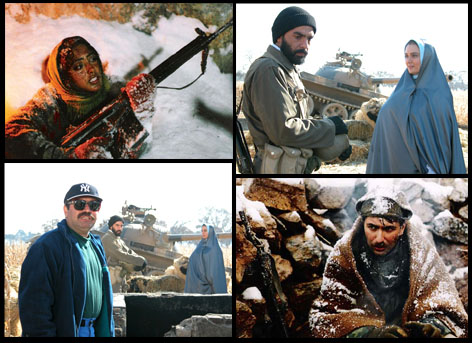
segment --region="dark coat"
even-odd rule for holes
[[[78,331],[85,306],[86,284],[86,268],[77,239],[69,231],[65,219],[59,223],[57,228],[42,235],[31,247],[22,265],[19,289],[19,312],[24,336],[66,336],[71,337],[78,336]],[[90,234],[92,244],[102,265],[104,299],[102,309],[95,326],[95,336],[114,336],[113,303],[113,297],[109,271],[107,266],[105,252],[99,236]]]

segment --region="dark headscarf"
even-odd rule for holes
[[[368,157],[366,173],[404,173],[413,174],[418,173],[427,174],[427,165],[436,174],[466,173],[451,92],[433,46],[425,43],[423,60],[416,81],[406,69],[396,88],[382,108],[378,116]]]
[[[222,251],[219,245],[213,226],[209,226],[208,238],[200,241],[195,250],[191,255],[189,259],[188,267],[184,292],[187,293],[213,294],[218,293],[227,293],[225,271]]]
[[[78,90],[74,85],[68,74],[68,72],[72,66],[74,59],[72,48],[80,44],[84,44],[91,51],[99,56],[95,49],[83,38],[79,36],[65,38],[57,45],[50,54],[47,66],[47,71],[50,82],[67,105],[68,109],[69,119],[74,123],[83,121],[84,117],[99,106],[105,99],[110,87],[109,81],[103,73],[103,69],[100,58],[98,59],[103,82],[101,89],[94,93]]]

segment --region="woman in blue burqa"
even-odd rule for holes
[[[225,271],[222,252],[213,226],[208,226],[208,232],[205,223],[202,227],[202,238],[195,250],[190,256],[187,271],[184,293],[195,293],[206,294],[227,293]]]
[[[417,39],[408,41],[405,47],[405,60],[407,67],[393,93],[382,107],[377,120],[369,153],[367,164],[366,173],[438,174],[465,174],[466,170],[460,142],[452,95],[444,74],[433,46]]]

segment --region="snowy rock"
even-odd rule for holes
[[[447,239],[452,241],[464,244],[468,244],[468,224],[464,222],[460,219],[453,216],[449,210],[444,210],[435,217],[433,221],[433,233],[439,236]]]
[[[290,182],[288,183],[284,181],[286,180],[274,179],[254,178],[246,180],[245,185],[245,195],[247,199],[261,201],[268,207],[272,207],[280,210],[295,211],[303,211],[307,209],[307,204],[305,194],[305,188],[303,184]]]
[[[355,184],[355,179],[339,179],[335,180],[331,179],[322,179],[306,178],[305,183],[307,191],[307,197],[308,201],[312,207],[330,209],[339,209],[345,207],[349,200],[350,200],[354,190]]]
[[[311,272],[315,272],[316,269],[320,266],[321,262],[322,253],[321,249],[321,245],[319,241],[315,235],[315,239],[306,240],[304,233],[299,235],[291,236],[285,240],[285,246],[290,253],[295,262],[295,264],[299,267]]]

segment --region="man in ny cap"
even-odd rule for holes
[[[299,69],[295,66],[303,63],[308,53],[311,42],[317,30],[315,20],[311,14],[301,8],[294,6],[285,9],[279,13],[272,26],[272,36],[273,44],[269,46],[265,54],[254,62],[249,69],[244,80],[243,101],[243,111],[257,151],[254,162],[255,173],[309,173],[319,168],[321,160],[328,160],[336,158],[347,159],[351,152],[347,135],[347,127],[339,117],[330,117],[326,119],[314,119],[308,112],[308,95],[300,78]]]
[[[103,337],[114,336],[113,299],[111,283],[104,249],[99,236],[89,233],[96,221],[102,201],[95,186],[85,183],[72,185],[64,199],[64,208],[65,219],[58,223],[57,228],[42,235],[31,247],[22,265],[19,289],[19,312],[24,336]]]
[[[102,238],[103,245],[105,249],[111,277],[113,292],[123,292],[123,284],[126,276],[136,271],[144,270],[147,264],[146,259],[133,251],[133,250],[126,246],[125,242],[120,238],[123,228],[124,220],[119,216],[115,215],[110,218],[108,223],[109,229]]]
[[[315,337],[330,338],[372,338],[376,337],[389,338],[412,337],[416,338],[467,337],[468,316],[445,266],[435,249],[414,225],[409,221],[413,214],[404,193],[393,189],[378,188],[358,200],[356,207],[359,216],[351,229],[337,242],[326,263],[320,295],[313,303],[309,316],[310,327]]]

